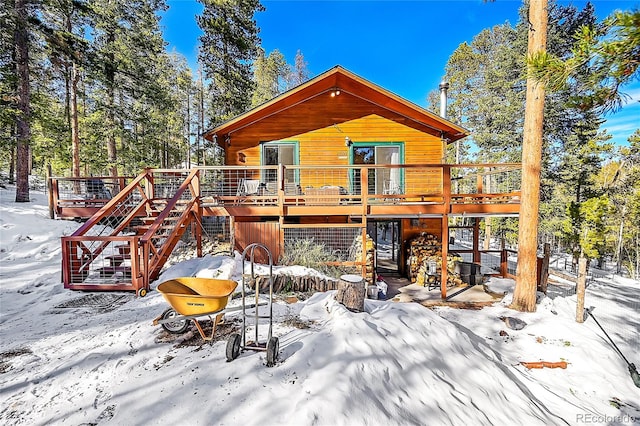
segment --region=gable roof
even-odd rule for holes
[[[286,125],[280,128],[274,128],[273,120],[262,131],[261,136],[273,140],[277,140],[373,114],[376,114],[432,135],[442,137],[450,143],[469,135],[467,130],[403,98],[364,79],[340,66],[335,66],[322,74],[206,132],[203,137],[212,141],[215,135],[220,141],[233,134],[279,116],[294,118],[288,120]],[[309,114],[314,110],[322,109],[322,114]]]

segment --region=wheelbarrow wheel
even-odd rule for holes
[[[274,366],[277,360],[279,349],[279,341],[277,337],[271,337],[267,344],[266,350],[267,360],[267,367],[271,367]]]
[[[185,332],[189,326],[189,322],[186,320],[177,320],[175,321],[169,322],[161,324],[164,329],[168,332],[174,334],[180,334]],[[174,309],[170,308],[163,312],[161,318],[164,320],[178,317],[179,315]]]
[[[228,362],[231,362],[239,356],[240,350],[241,337],[238,333],[234,333],[229,336],[227,341],[226,352],[226,357]]]

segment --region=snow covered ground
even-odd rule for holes
[[[459,425],[640,424],[640,389],[634,386],[626,366],[591,318],[581,325],[575,322],[576,296],[542,298],[535,313],[520,313],[507,309],[512,289],[511,281],[495,280],[491,286],[508,293],[504,301],[478,311],[443,308],[429,309],[414,303],[367,300],[365,313],[352,313],[334,301],[332,292],[318,293],[305,301],[275,304],[274,333],[280,340],[279,363],[267,369],[263,352],[245,351],[234,362],[226,362],[224,335],[238,327],[233,315],[227,315],[226,325],[220,328],[221,341],[202,345],[194,328],[182,336],[170,335],[151,322],[168,306],[157,291],[139,299],[125,293],[86,293],[64,290],[60,281],[60,236],[74,232],[77,222],[48,220],[45,194],[32,192],[32,203],[15,204],[13,191],[0,189],[0,424],[42,424],[293,425]],[[631,363],[639,364],[640,283],[618,278],[594,282],[587,290],[587,306],[596,306],[594,313]],[[237,259],[211,255],[174,264],[161,279],[182,275],[240,278]],[[526,369],[522,361],[567,361],[567,369]],[[519,331],[508,328],[500,316],[522,319],[528,325]]]

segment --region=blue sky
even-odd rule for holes
[[[256,15],[263,47],[267,53],[278,48],[292,64],[298,48],[303,53],[312,77],[338,64],[363,77],[421,106],[427,106],[427,94],[437,87],[442,78],[447,59],[462,42],[469,42],[483,29],[508,22],[515,24],[518,19],[519,0],[498,0],[486,3],[481,0],[348,1],[262,0],[266,10]],[[202,5],[194,0],[168,0],[169,9],[163,16],[161,23],[170,52],[174,50],[184,55],[193,69],[197,69],[197,55],[199,30],[194,15],[201,13]],[[640,81],[624,90],[632,99],[621,111],[609,115],[604,126],[614,137],[615,142],[624,144],[629,136],[640,126]],[[598,18],[602,19],[616,9],[627,10],[640,8],[640,0],[593,0]],[[572,4],[579,8],[585,6],[586,1],[558,1],[563,5]]]

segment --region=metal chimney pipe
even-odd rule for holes
[[[442,81],[439,86],[440,92],[440,115],[441,117],[446,119],[447,99],[447,91],[449,87],[449,83]]]

